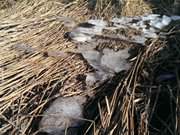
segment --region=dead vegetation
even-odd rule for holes
[[[85,110],[87,117],[86,124],[83,128],[81,134],[90,134],[129,135],[140,134],[145,135],[149,134],[155,135],[164,134],[176,135],[180,134],[179,98],[180,80],[179,75],[180,57],[179,34],[173,29],[167,33],[171,33],[167,41],[161,41],[157,40],[153,41],[147,46],[145,50],[141,51],[137,57],[133,67],[129,72],[118,75],[108,82],[100,87],[96,88],[88,89],[84,86],[83,81],[76,81],[85,73],[91,70],[86,64],[81,57],[75,54],[70,54],[66,57],[59,55],[58,51],[67,51],[73,49],[73,44],[63,39],[63,35],[66,31],[61,16],[70,17],[78,22],[82,21],[95,16],[99,16],[107,18],[121,14],[130,16],[139,15],[152,11],[149,5],[140,0],[135,3],[130,0],[124,3],[122,11],[118,7],[113,6],[112,0],[107,0],[103,3],[99,0],[94,9],[87,10],[88,3],[81,0],[75,1],[68,3],[61,0],[31,0],[33,1],[26,0],[22,1],[18,1],[10,8],[5,8],[0,11],[0,81],[0,134],[25,135],[37,133],[37,124],[43,111],[54,98],[61,96],[84,95],[91,96],[96,95],[86,106]],[[115,8],[121,11],[113,12]],[[29,48],[22,48],[23,44]],[[9,7],[7,2],[4,7]],[[20,49],[16,48],[20,45]]]

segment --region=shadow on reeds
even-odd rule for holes
[[[177,118],[178,116],[178,112],[179,106],[177,101],[178,99],[179,88],[178,84],[180,72],[179,68],[180,64],[178,61],[179,57],[180,59],[180,55],[179,48],[180,50],[179,42],[177,38],[173,36],[168,39],[168,41],[165,47],[155,55],[147,61],[147,67],[146,67],[150,75],[151,79],[144,82],[142,82],[142,84],[151,86],[152,87],[148,89],[144,89],[149,97],[149,106],[148,110],[149,114],[148,119],[148,125],[149,133],[153,135],[155,134],[160,135],[174,135],[178,134],[177,124],[178,124]]]
[[[168,37],[166,46],[154,56],[151,58],[150,63],[148,61],[150,71],[152,78],[148,84],[153,85],[151,86],[156,86],[158,87],[154,89],[150,89],[152,90],[148,92],[150,95],[150,99],[149,118],[149,124],[148,129],[149,127],[150,134],[155,135],[155,134],[160,135],[158,134],[165,135],[177,135],[179,131],[178,120],[177,120],[179,116],[179,106],[178,102],[179,90],[178,82],[179,84],[180,67],[180,63],[178,62],[180,58],[180,39],[179,41],[180,36],[179,32],[175,32],[174,34],[171,34],[166,37]],[[156,13],[164,14],[168,15],[172,15],[173,8],[173,0],[159,0],[157,1],[153,0],[148,1],[153,5],[154,8],[153,12]],[[175,28],[174,31],[177,31],[180,27],[179,22],[178,22],[171,25]]]

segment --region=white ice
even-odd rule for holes
[[[93,50],[87,50],[83,52],[82,53],[83,56],[92,67],[99,70],[101,69],[100,61],[101,57],[101,53],[97,51]]]
[[[104,54],[101,59],[101,64],[103,67],[107,67],[109,70],[109,72],[113,72],[112,71],[116,73],[117,73],[123,70],[128,70],[130,68],[130,64],[125,60],[129,57],[128,49],[118,50],[120,51],[115,52],[111,49],[105,48],[103,51]]]
[[[99,19],[95,20],[91,19],[87,21],[89,22],[88,23],[94,24],[96,26],[102,27],[106,27],[107,26],[107,22],[103,20],[97,20]]]
[[[144,21],[153,20],[159,18],[161,16],[158,14],[146,14],[148,15],[141,16],[142,20]]]
[[[162,22],[165,26],[169,25],[172,20],[171,17],[169,17],[165,15],[164,14],[162,18]]]
[[[107,72],[101,71],[94,71],[96,72],[91,72],[86,74],[86,85],[90,87],[94,86],[96,83],[102,83],[108,79],[114,76],[114,73]]]
[[[92,35],[83,33],[81,32],[76,31],[72,31],[70,34],[70,36],[74,41],[81,42],[91,41],[92,39]]]
[[[147,40],[145,35],[142,34],[141,36],[136,35],[131,38],[133,39],[135,43],[138,43],[144,45],[146,41]]]
[[[175,21],[176,21],[180,20],[180,16],[171,16],[171,19]]]
[[[130,49],[125,49],[115,52],[111,49],[106,48],[101,52],[93,50],[86,51],[82,52],[83,57],[87,60],[87,62],[97,71],[90,73],[88,73],[86,77],[86,83],[88,86],[92,86],[97,82],[101,83],[108,79],[114,75],[114,73],[119,73],[119,72],[124,70],[128,70],[131,66],[127,61],[126,59],[130,56],[128,52],[129,50]]]

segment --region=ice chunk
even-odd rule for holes
[[[95,85],[97,83],[102,83],[108,79],[114,76],[114,74],[109,72],[97,71],[89,73],[86,74],[86,85],[90,87]]]
[[[88,51],[82,52],[82,54],[85,59],[92,60],[100,60],[100,56],[101,56],[100,52],[99,52],[95,50],[90,50]]]
[[[102,24],[98,24],[100,25],[95,26],[97,25],[90,27],[82,27],[80,26],[74,29],[73,31],[69,32],[69,35],[68,36],[75,41],[82,42],[91,41],[93,36],[96,34],[102,34],[102,31],[104,27],[100,27],[104,25]],[[93,21],[97,21],[99,20],[95,20]]]
[[[94,29],[90,28],[78,27],[77,30],[76,28],[74,32],[83,33],[93,34],[94,33]]]
[[[98,81],[100,81],[102,77],[100,76],[98,76],[100,75],[95,72],[91,72],[93,73],[87,73],[86,76],[86,85],[91,87],[91,86],[95,85]],[[104,74],[103,73],[103,75],[104,75]]]
[[[88,34],[85,34],[81,32],[75,31],[73,31],[69,33],[69,36],[72,40],[80,42],[84,42],[92,40],[92,36]]]
[[[143,29],[144,36],[148,38],[157,38],[159,36],[154,32],[156,31],[152,28],[150,29]]]
[[[112,22],[114,22],[114,26],[117,27],[126,29],[131,28],[133,28],[137,30],[145,29],[147,34],[145,35],[154,35],[152,36],[148,36],[149,38],[153,38],[155,37],[156,39],[155,33],[158,32],[157,30],[152,32],[150,29],[154,28],[153,27],[160,30],[166,26],[171,22],[171,18],[165,15],[162,16],[162,17],[158,14],[148,14],[148,15],[132,17],[128,17],[114,18],[113,17]],[[148,29],[146,29],[148,27],[150,26],[150,28]],[[148,31],[149,30],[151,31]]]
[[[170,21],[171,23],[171,18],[165,15],[161,16],[163,17],[155,17],[150,19],[150,25],[153,27],[160,29],[160,30],[166,26],[169,25]]]
[[[76,28],[75,32],[81,33],[85,33],[90,35],[90,34],[94,35],[95,34],[101,34],[103,29],[103,28],[98,26],[94,26],[90,28],[88,28],[80,27]]]
[[[141,35],[141,36],[136,35],[132,37],[132,38],[136,44],[137,43],[144,45],[147,39],[146,40],[145,36]]]
[[[113,18],[111,21],[111,22],[119,24],[125,24],[130,23],[133,19],[134,18],[126,17],[123,17],[119,18]]]
[[[171,19],[175,21],[176,21],[180,20],[180,16],[171,16]]]
[[[156,28],[160,29],[160,30],[166,26],[166,24],[165,26],[162,22],[158,22],[153,26]]]
[[[162,19],[162,23],[166,26],[170,24],[171,20],[171,18],[165,15],[163,15]]]
[[[97,51],[93,50],[88,50],[86,51],[82,51],[82,55],[93,68],[97,69],[101,69],[100,62],[101,57],[101,53]]]
[[[69,127],[77,127],[81,126],[84,122],[82,121],[83,115],[83,102],[84,104],[86,102],[86,98],[82,96],[74,96],[72,97],[61,97],[56,99],[44,113],[39,125],[39,130],[42,132],[44,132],[55,135],[59,135],[64,134],[65,130]]]
[[[127,26],[122,24],[114,24],[113,26],[120,28],[127,28]]]
[[[142,19],[143,21],[152,20],[159,18],[161,16],[158,14],[149,14],[142,16]]]
[[[104,66],[110,69],[108,70],[111,71],[112,71],[117,73],[123,70],[128,70],[130,68],[130,64],[128,63],[126,59],[129,57],[128,49],[118,50],[120,51],[115,52],[112,50],[107,48],[103,50],[104,55],[102,56],[101,61],[102,66]]]
[[[86,77],[86,82],[87,86],[92,86],[98,82],[101,83],[110,78],[115,74],[113,73],[117,73],[123,70],[127,70],[130,68],[130,64],[128,63],[126,59],[129,57],[129,52],[128,54],[129,49],[126,49],[120,50],[116,52],[114,50],[106,48],[104,48],[102,53],[101,53],[97,51],[93,50],[82,52],[83,57],[88,61],[88,63],[97,71],[90,73],[88,73]]]
[[[88,20],[88,23],[90,23],[96,26],[103,27],[107,26],[107,22],[103,20],[97,20],[99,19],[95,20],[92,19]]]
[[[156,24],[160,22],[161,22],[160,18],[157,18],[150,20],[150,24],[149,22],[150,26],[155,27]]]

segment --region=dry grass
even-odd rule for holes
[[[8,8],[15,4],[16,1],[14,0],[0,0],[0,9],[3,9]]]
[[[1,119],[2,127],[0,131],[1,133],[10,134],[32,134],[33,122],[42,110],[45,103],[49,101],[54,94],[67,96],[68,95],[81,94],[83,85],[74,83],[75,77],[81,73],[87,72],[87,67],[83,60],[79,59],[78,56],[71,54],[66,58],[58,55],[58,51],[67,49],[69,50],[73,48],[73,45],[63,39],[64,28],[61,21],[60,16],[72,16],[79,21],[88,18],[84,4],[76,3],[72,3],[68,5],[64,5],[56,1],[48,1],[44,0],[42,1],[25,1],[16,5],[11,9],[6,9],[1,12],[1,35],[0,33],[1,40],[0,45],[1,49],[0,56],[1,74],[0,93],[1,97],[0,101]],[[18,44],[20,46],[23,44],[28,47],[31,47],[36,50],[32,52],[27,49],[29,48],[21,49],[17,49]],[[47,51],[51,52],[49,57],[45,55]],[[68,81],[68,87],[65,85]]]
[[[152,13],[152,7],[151,5],[146,3],[146,2],[143,1],[145,0],[135,0],[137,1],[133,0],[127,0],[124,5],[123,10],[122,8],[122,13],[120,13],[124,16],[135,16],[142,15],[146,13]]]
[[[0,85],[0,134],[18,134],[16,135],[33,134],[37,129],[37,123],[43,111],[46,107],[48,103],[58,96],[70,96],[80,94],[91,95],[97,94],[86,107],[87,111],[98,109],[98,114],[88,118],[89,124],[83,129],[89,134],[107,134],[111,135],[156,134],[169,134],[174,135],[180,133],[179,101],[179,89],[180,85],[179,72],[179,64],[180,52],[179,39],[173,35],[170,38],[171,43],[178,43],[170,47],[168,42],[156,40],[151,42],[146,49],[139,53],[132,69],[122,77],[116,77],[108,83],[98,88],[88,89],[84,86],[84,82],[77,81],[77,77],[84,74],[90,70],[80,56],[73,54],[69,54],[68,57],[61,56],[58,52],[74,49],[74,45],[68,42],[63,39],[63,34],[66,30],[63,25],[62,20],[59,16],[65,16],[70,17],[79,22],[87,19],[95,15],[107,18],[118,15],[122,11],[112,12],[116,9],[110,0],[107,0],[103,3],[99,0],[94,11],[88,11],[86,2],[78,1],[74,1],[68,4],[64,4],[59,0],[33,0],[31,1],[26,0],[19,1],[11,8],[5,8],[0,11],[0,78],[1,76]],[[152,12],[150,6],[140,0],[136,2],[128,0],[125,4],[121,14],[130,16],[139,15],[149,12]],[[156,79],[165,73],[172,73],[176,75],[175,79],[164,81]]]

